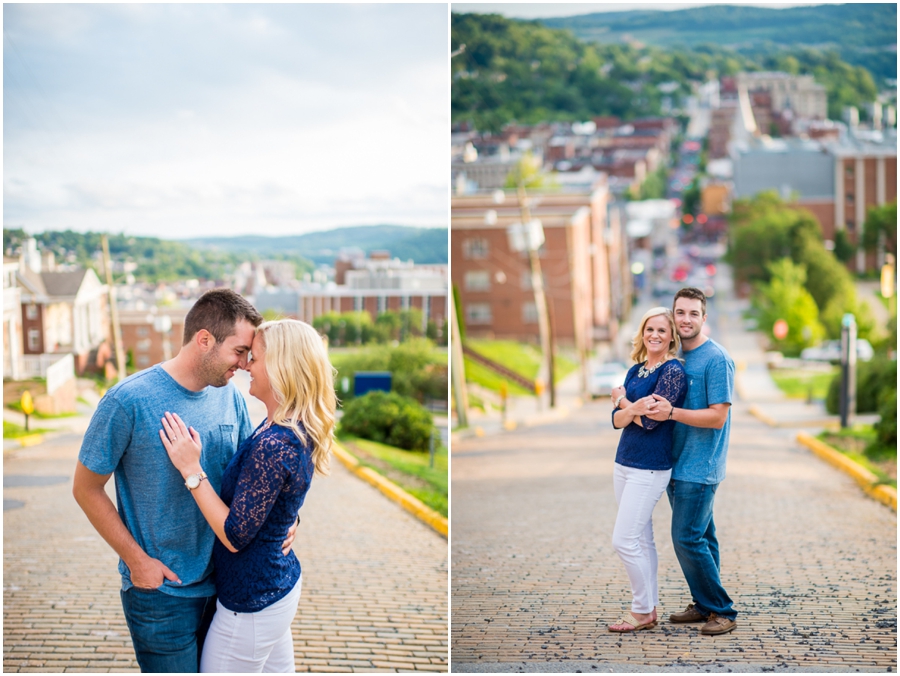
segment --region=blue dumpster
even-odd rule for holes
[[[392,376],[391,372],[356,372],[354,375],[354,395],[358,397],[362,396],[371,391],[380,391],[391,392]]]

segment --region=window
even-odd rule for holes
[[[358,312],[364,310],[364,300],[362,296],[354,296],[353,301],[353,309]]]
[[[854,167],[852,166],[845,166],[845,176],[851,179],[854,175]]]
[[[138,351],[146,352],[150,350],[151,346],[151,339],[147,338],[138,341],[136,346]]]
[[[854,194],[850,193],[849,192],[846,196],[846,204],[849,205],[853,205],[854,203]]]
[[[473,325],[480,324],[490,324],[492,321],[491,307],[489,303],[471,303],[466,306],[466,318],[468,323]]]
[[[377,313],[381,314],[387,311],[387,296],[377,296]]]
[[[487,271],[470,271],[465,273],[465,289],[469,291],[489,291],[491,286],[490,281],[490,273]]]
[[[26,306],[26,316],[28,320],[36,320],[38,317],[38,309],[36,305],[32,303]]]
[[[141,355],[137,357],[137,366],[148,366],[150,363],[150,357],[147,355]]]
[[[488,243],[486,239],[482,238],[470,238],[463,241],[464,257],[467,259],[485,259],[488,255]]]
[[[538,323],[538,312],[535,302],[527,302],[522,304],[522,321],[526,324],[534,324]]]
[[[855,222],[852,220],[847,220],[846,222],[846,226],[847,230],[851,230],[849,231],[855,230]]]
[[[138,326],[136,332],[137,336],[142,337],[148,336],[149,334],[149,327],[143,326]]]
[[[40,349],[40,331],[36,329],[32,329],[28,331],[28,340],[29,350],[35,351]]]

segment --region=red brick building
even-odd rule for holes
[[[558,344],[573,347],[583,354],[593,348],[594,340],[607,338],[616,322],[611,295],[612,275],[620,274],[619,258],[613,249],[624,245],[624,240],[611,232],[607,219],[609,192],[604,177],[591,190],[530,195],[530,217],[541,220],[546,241],[540,251],[540,260],[555,338]],[[516,193],[508,192],[500,205],[486,194],[453,197],[451,208],[451,267],[453,284],[459,291],[467,336],[511,339],[536,342],[540,339],[528,254],[511,250],[506,228],[522,219]]]

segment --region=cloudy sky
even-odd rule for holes
[[[782,8],[815,4],[826,4],[827,0],[823,2],[783,3],[728,2],[718,1],[686,3],[676,2],[663,3],[655,2],[643,2],[639,0],[631,3],[466,3],[452,3],[453,12],[497,13],[510,18],[531,19],[582,15],[591,13],[628,11],[640,9],[647,10],[674,10],[713,4],[743,4],[771,8]]]
[[[203,235],[294,234],[340,226],[384,223],[447,227],[449,147],[448,14],[446,5],[179,4],[22,4],[3,5],[4,227],[22,227],[33,233],[54,229],[107,231],[172,238]]]

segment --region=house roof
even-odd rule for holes
[[[71,271],[64,271],[42,272],[41,274],[48,296],[75,296],[78,292],[81,286],[87,270],[83,268]]]
[[[26,266],[21,266],[16,274],[25,290],[36,295],[47,295],[47,291],[41,274],[35,272]]]

